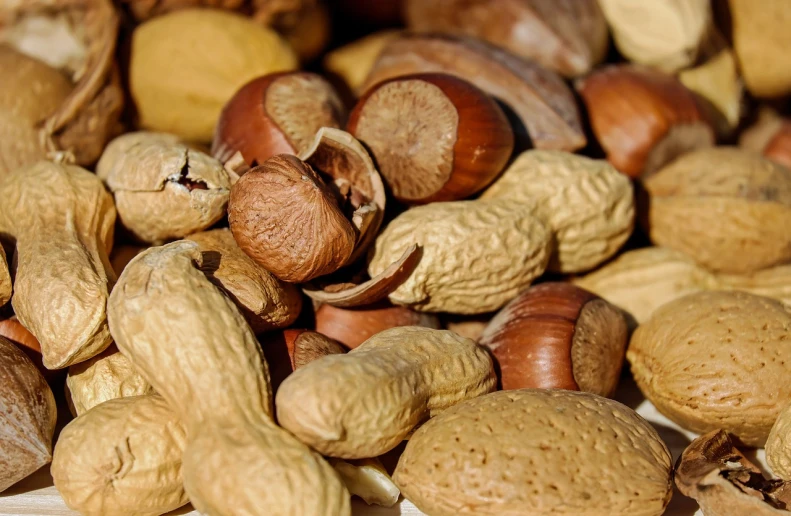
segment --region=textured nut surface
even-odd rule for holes
[[[181,143],[173,135],[158,133],[136,132],[126,134],[115,139],[108,145],[97,166],[97,174],[107,185],[114,197],[119,217],[123,225],[142,241],[151,243],[181,237],[207,228],[224,216],[230,192],[230,182],[227,173],[218,161]]]
[[[60,368],[88,359],[107,348],[111,341],[106,319],[106,305],[110,289],[116,278],[107,258],[112,246],[116,210],[111,196],[106,191],[99,178],[82,168],[42,161],[6,176],[0,183],[0,194],[5,201],[0,208],[0,231],[16,238],[16,272],[12,304],[19,320],[40,342],[45,366],[51,369]]]
[[[119,352],[115,346],[111,346],[100,354],[84,362],[70,366],[66,382],[69,396],[70,406],[76,415],[81,415],[95,406],[112,399],[149,394],[153,392],[152,386],[139,374],[126,357]]]
[[[771,430],[765,445],[766,455],[766,459],[773,473],[777,476],[785,480],[791,480],[791,405],[787,405],[785,409],[779,415]]]
[[[791,343],[786,336],[791,323],[791,312],[782,302],[741,292],[703,292],[689,295],[666,304],[655,312],[649,321],[641,325],[633,334],[627,353],[634,377],[640,389],[659,411],[683,427],[699,433],[720,429],[730,432],[746,445],[762,447],[773,424],[791,396],[791,386],[784,380],[791,371]]]
[[[526,389],[496,392],[457,404],[419,428],[410,439],[395,471],[394,480],[406,497],[425,513],[440,516],[459,514],[621,514],[661,516],[672,495],[670,452],[650,424],[624,405],[592,394],[566,391]]]
[[[209,9],[185,9],[158,17],[142,24],[133,32],[129,76],[131,93],[139,113],[141,126],[152,130],[170,132],[187,140],[208,142],[212,140],[214,128],[223,106],[241,86],[259,75],[296,68],[297,60],[292,50],[274,31],[240,15]],[[190,49],[185,56],[184,49]]]
[[[121,516],[156,516],[173,510],[187,503],[188,499],[183,487],[181,458],[186,439],[185,430],[174,412],[160,396],[151,394],[110,400],[96,406],[78,417],[65,427],[60,434],[54,451],[51,471],[56,488],[68,506],[86,516],[99,516],[110,514]]]
[[[428,204],[408,210],[392,221],[377,239],[368,269],[372,276],[380,273],[410,246],[416,243],[423,249],[420,261],[408,279],[397,288],[389,297],[393,303],[406,306],[419,311],[442,311],[468,314],[489,312],[500,308],[545,271],[551,252],[551,234],[542,221],[535,216],[536,207],[511,199]]]
[[[272,274],[257,264],[242,251],[234,239],[230,229],[223,228],[191,235],[188,239],[197,243],[203,255],[203,270],[209,279],[227,293],[235,302],[256,334],[289,326],[298,317],[302,307],[302,297],[300,291],[295,286],[278,279]]]
[[[416,425],[460,401],[492,391],[497,384],[491,359],[484,348],[451,332],[414,327],[400,327],[381,332],[345,355],[332,355],[316,360],[296,371],[282,383],[276,397],[277,416],[280,424],[310,446],[326,455],[343,458],[365,458],[378,456],[390,450],[403,440]]]
[[[4,337],[0,337],[0,492],[31,474],[51,460],[52,441],[57,417],[57,410],[54,397],[45,379],[23,352]]]
[[[512,199],[537,205],[537,216],[542,217],[553,232],[556,242],[556,251],[550,260],[549,269],[560,272],[576,272],[593,268],[612,256],[630,236],[634,223],[634,198],[631,181],[605,161],[595,160],[561,151],[532,150],[522,153],[482,195],[481,199]]]
[[[643,182],[650,197],[649,220],[650,237],[655,244],[682,251],[710,270],[739,273],[749,272],[791,261],[791,183],[791,170],[775,164],[757,154],[737,148],[722,147],[695,151],[684,155]]]

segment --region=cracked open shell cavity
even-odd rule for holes
[[[499,391],[456,404],[427,422],[411,436],[392,477],[403,495],[425,513],[440,516],[463,514],[625,514],[645,516],[660,516],[672,497],[671,454],[651,425],[628,407],[614,401],[588,393],[554,390],[524,389],[515,391]]]
[[[476,86],[452,75],[432,73],[397,77],[379,83],[364,94],[351,113],[348,126],[349,131],[370,149],[382,175],[396,198],[403,202],[417,204],[465,199],[486,187],[504,168],[513,151],[514,135],[506,116],[496,102]]]
[[[660,412],[684,428],[699,433],[720,429],[726,430],[747,446],[763,446],[775,421],[791,396],[791,385],[785,380],[791,372],[791,342],[787,338],[788,328],[791,324],[791,310],[779,301],[742,292],[723,292],[718,291],[692,294],[668,303],[655,312],[649,321],[639,326],[633,335],[626,355],[638,387]]]
[[[340,128],[345,119],[345,108],[331,84],[317,74],[299,71],[274,73],[254,79],[237,91],[224,107],[215,129],[212,151],[213,156],[224,163],[239,151],[248,165],[255,166],[278,154],[291,154],[298,155],[310,148],[319,129],[323,127]]]
[[[737,148],[720,147],[700,150],[684,155],[646,180],[644,186],[650,198],[648,205],[648,227],[651,240],[656,244],[683,252],[710,270],[734,273],[748,273],[791,261],[791,174],[790,170],[752,152]]]
[[[535,206],[511,199],[485,200],[435,203],[410,209],[393,220],[378,237],[368,267],[371,277],[381,273],[409,248],[417,244],[421,253],[417,265],[405,281],[388,295],[393,304],[403,305],[419,311],[471,314],[490,312],[499,309],[544,272],[553,249],[552,233],[537,214]]]
[[[760,469],[748,460],[737,448],[736,443],[728,433],[722,430],[715,430],[697,438],[684,450],[677,463],[675,473],[675,482],[682,494],[692,498],[698,503],[703,514],[709,516],[739,516],[748,514],[756,516],[781,516],[790,514],[787,509],[791,504],[791,483],[776,479],[766,479]]]
[[[588,270],[600,264],[615,254],[631,235],[634,224],[634,198],[631,181],[605,161],[592,159],[561,151],[530,150],[520,154],[498,179],[481,195],[481,199],[513,199],[537,204],[537,214],[542,217],[553,231],[557,246],[549,265],[550,270],[566,273]]]
[[[0,6],[0,42],[5,44],[62,72],[73,86],[68,95],[58,101],[59,105],[38,122],[39,136],[47,151],[68,151],[75,157],[77,164],[86,165],[94,163],[100,155],[107,141],[121,130],[119,120],[124,102],[119,73],[114,61],[119,27],[119,18],[111,0],[27,0],[4,2]],[[55,99],[47,99],[43,92],[37,92],[39,101],[53,104]]]
[[[97,174],[105,183],[113,194],[121,222],[135,237],[144,242],[153,243],[180,237],[208,228],[224,216],[230,192],[230,181],[227,173],[218,161],[179,142],[176,136],[158,133],[136,132],[118,137],[109,144],[97,166]]]

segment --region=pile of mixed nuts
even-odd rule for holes
[[[0,492],[49,465],[54,485],[69,508],[88,516],[156,516],[190,503],[205,515],[349,515],[354,494],[370,504],[394,506],[402,496],[427,515],[486,514],[660,515],[675,492],[695,498],[706,516],[791,513],[791,254],[791,1],[779,0],[25,0],[0,2],[0,414]],[[660,413],[698,436],[676,461],[652,425],[613,397],[620,381],[631,378]],[[773,479],[748,459],[748,448],[764,448]]]

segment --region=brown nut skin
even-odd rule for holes
[[[655,244],[683,252],[708,269],[719,272],[748,273],[791,261],[791,182],[791,170],[775,164],[755,153],[736,148],[719,147],[711,149],[704,149],[686,154],[644,181],[644,186],[650,198],[648,205],[648,233]]]
[[[791,396],[791,386],[785,380],[791,371],[791,343],[786,338],[791,319],[791,310],[784,304],[775,300],[742,292],[705,292],[689,295],[666,304],[655,312],[649,321],[639,326],[632,336],[627,355],[635,381],[645,396],[663,414],[684,428],[699,433],[720,429],[726,430],[748,446],[763,446],[773,424]]]
[[[335,307],[328,304],[321,305],[316,311],[315,315],[316,331],[336,340],[348,348],[353,349],[358,347],[369,338],[382,331],[400,326],[417,326],[436,329],[442,328],[436,315],[417,312],[405,307],[395,306],[385,302],[381,302],[373,305],[350,309]]]
[[[55,399],[45,379],[23,352],[7,339],[0,337],[0,415],[0,492],[36,471],[51,460],[52,441],[57,417],[57,411]]]
[[[496,102],[476,86],[452,75],[432,73],[403,76],[384,81],[369,89],[358,102],[349,117],[348,130],[370,149],[381,173],[396,198],[407,203],[417,204],[464,199],[485,188],[504,168],[514,148],[513,132],[505,115]]]
[[[491,350],[499,367],[500,378],[503,390],[527,388],[554,388],[585,391],[604,396],[610,396],[615,392],[623,363],[628,337],[627,323],[619,309],[594,294],[568,283],[551,282],[530,287],[507,305],[494,317],[477,342]]]
[[[578,89],[587,108],[593,131],[611,163],[620,171],[634,178],[650,174],[682,154],[701,147],[714,146],[714,131],[705,117],[693,93],[674,77],[655,70],[628,64],[624,65],[611,65],[597,70],[578,83]]]
[[[399,461],[393,477],[402,494],[424,513],[439,516],[466,514],[486,515],[549,514],[627,515],[660,516],[672,497],[671,455],[654,428],[632,410],[617,402],[588,393],[557,390],[523,389],[496,392],[459,403],[430,420],[411,436]]]
[[[791,121],[785,120],[763,150],[763,155],[769,159],[790,169],[791,169]]]
[[[408,27],[416,31],[467,35],[493,43],[521,57],[532,60],[567,77],[574,77],[585,74],[604,59],[608,44],[608,30],[606,22],[597,2],[570,0],[547,2],[540,0],[494,0],[471,2],[464,0],[406,0],[404,10]]]
[[[215,158],[224,163],[237,152],[241,152],[246,164],[253,166],[259,164],[278,154],[300,154],[309,148],[318,130],[322,127],[341,128],[345,117],[344,107],[333,87],[319,75],[307,72],[281,72],[267,75],[254,79],[239,89],[223,108],[216,126],[211,152]]]
[[[283,281],[299,283],[333,272],[346,264],[354,249],[356,237],[355,230],[341,210],[332,192],[311,166],[294,156],[277,155],[244,175],[232,186],[229,205],[229,220],[231,231],[240,248],[257,263]]]
[[[317,332],[301,329],[289,329],[262,335],[259,339],[269,366],[273,392],[277,392],[280,385],[294,371],[321,357],[332,354],[341,354],[346,353],[346,349],[333,339]]]

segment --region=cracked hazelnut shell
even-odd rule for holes
[[[247,83],[225,104],[216,126],[211,154],[223,164],[237,152],[241,152],[246,164],[253,166],[262,163],[274,155],[281,154],[299,155],[310,147],[318,130],[322,127],[341,127],[345,116],[343,104],[332,86],[319,75],[307,72],[282,72],[262,76]]]
[[[478,341],[491,350],[499,367],[500,380],[504,390],[527,388],[554,388],[585,391],[604,396],[611,396],[617,387],[628,339],[627,324],[620,310],[594,294],[568,283],[551,282],[530,287],[508,304],[493,318]]]
[[[370,149],[381,173],[396,198],[404,202],[413,204],[464,199],[485,188],[504,168],[513,150],[514,136],[506,116],[494,100],[475,86],[455,76],[434,73],[409,75],[386,80],[369,89],[358,102],[349,117],[348,130]]]

